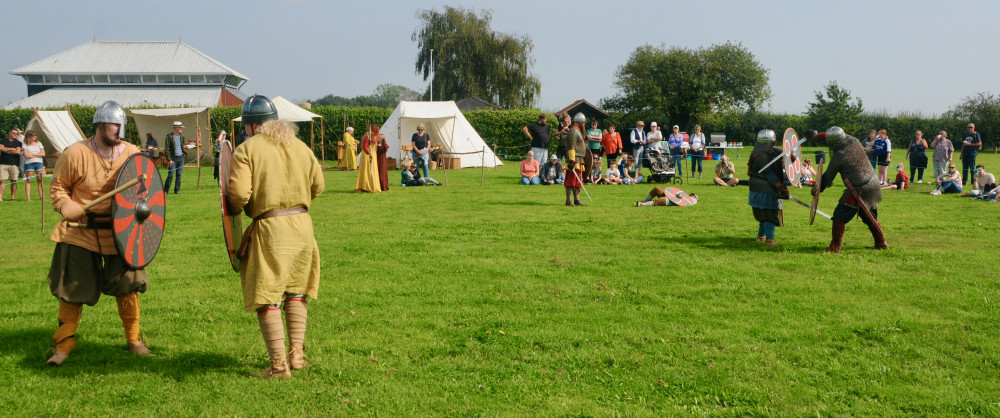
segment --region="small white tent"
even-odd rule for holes
[[[46,155],[44,159],[46,166],[53,167],[58,155],[68,146],[85,139],[84,135],[70,112],[65,110],[61,111],[40,111],[36,109],[25,130],[35,130],[39,142],[43,144]]]
[[[401,150],[401,145],[410,145],[412,135],[416,130],[417,125],[423,123],[432,143],[441,145],[446,158],[460,158],[461,167],[493,167],[503,164],[468,121],[453,101],[439,102],[421,102],[401,101],[379,131],[385,136],[389,148],[386,154],[391,158],[406,159]],[[485,162],[481,153],[485,147]]]
[[[314,118],[320,118],[321,136],[321,148],[324,142],[323,125],[323,116],[309,111],[289,101],[281,96],[278,96],[271,100],[277,110],[279,120],[290,122],[310,122],[310,147],[315,151],[314,137],[312,132],[313,128]],[[239,116],[231,121],[231,130],[235,128],[232,122],[241,122],[243,117]],[[323,153],[325,159],[325,150]]]

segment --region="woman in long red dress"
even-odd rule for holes
[[[384,135],[379,134],[376,150],[379,182],[382,191],[387,191],[389,188],[389,182],[387,168],[387,162],[386,155],[388,148]]]

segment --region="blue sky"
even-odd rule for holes
[[[866,110],[938,114],[977,92],[1000,92],[997,82],[1000,1],[614,1],[541,2],[514,0],[500,2],[344,1],[288,0],[134,2],[93,0],[80,2],[53,2],[40,9],[37,2],[4,2],[1,14],[17,22],[7,24],[7,41],[0,45],[8,71],[91,40],[174,40],[178,38],[249,77],[243,91],[298,100],[315,99],[330,93],[348,97],[371,93],[377,85],[388,82],[423,91],[428,83],[415,74],[416,43],[411,40],[418,10],[453,6],[493,10],[493,30],[528,35],[534,42],[535,73],[542,83],[539,108],[554,111],[582,97],[593,102],[615,94],[614,73],[636,47],[646,44],[695,48],[730,41],[742,43],[769,71],[773,97],[764,110],[802,114],[818,89],[833,79],[863,100]],[[27,89],[21,77],[0,75],[0,106],[24,97]]]

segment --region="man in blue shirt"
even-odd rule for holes
[[[967,127],[967,131],[964,137],[961,149],[962,169],[962,182],[964,186],[969,178],[975,174],[976,160],[978,155],[978,151],[982,146],[981,136],[976,132],[974,123],[969,123]]]
[[[174,176],[176,173],[176,181],[174,189],[175,194],[179,193],[181,186],[181,177],[183,168],[185,161],[185,155],[183,146],[185,142],[182,132],[184,127],[182,122],[177,121],[173,123],[173,131],[166,135],[164,142],[165,152],[168,159],[168,173],[163,187],[164,193],[169,193],[170,186]]]

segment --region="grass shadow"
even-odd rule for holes
[[[166,351],[151,345],[152,354],[146,357],[138,357],[128,351],[124,342],[117,344],[96,343],[81,341],[62,367],[50,367],[45,362],[50,354],[46,351],[51,345],[51,336],[54,329],[33,328],[7,331],[0,331],[0,354],[11,357],[21,369],[40,372],[51,377],[64,378],[72,378],[81,374],[90,374],[97,372],[105,374],[122,373],[154,373],[181,382],[193,376],[217,372],[232,374],[245,374],[245,365],[232,356],[202,351],[187,350],[178,352]]]
[[[743,252],[776,251],[790,251],[802,253],[819,253],[824,252],[827,247],[828,242],[805,245],[800,245],[782,244],[779,240],[778,247],[767,247],[752,237],[742,238],[735,238],[731,235],[720,234],[699,236],[691,235],[670,238],[669,241],[674,242],[681,242],[691,246],[697,247],[714,251]]]

